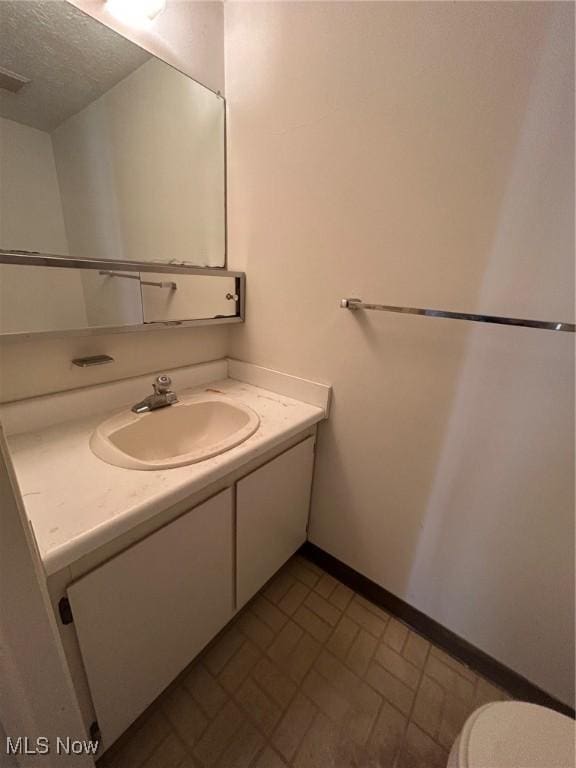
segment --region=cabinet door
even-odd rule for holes
[[[314,438],[310,437],[255,471],[237,483],[237,608],[243,606],[306,540],[314,457]]]
[[[227,622],[233,614],[233,520],[232,491],[227,489],[109,561],[69,587],[68,592],[81,651],[104,744],[107,748],[144,710]]]

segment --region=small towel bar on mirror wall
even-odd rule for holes
[[[360,299],[352,298],[345,298],[340,301],[340,307],[351,310],[373,310],[396,313],[462,320],[476,322],[515,326],[565,332],[574,333],[576,328],[574,324],[562,322],[550,322],[499,316],[475,314],[423,308],[405,307],[389,305],[366,303]]]
[[[99,274],[103,276],[116,277],[128,279],[139,280],[142,285],[164,288],[169,288],[172,290],[177,290],[177,283],[173,281],[166,281],[158,282],[142,280],[139,275],[134,275],[121,273],[108,270],[100,270]]]

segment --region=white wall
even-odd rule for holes
[[[225,7],[226,83],[229,112],[229,217],[230,267],[248,271],[247,324],[232,330],[232,356],[334,384],[332,420],[321,429],[311,522],[311,540],[564,701],[572,699],[574,602],[573,338],[563,334],[376,313],[354,314],[337,308],[340,297],[359,296],[370,301],[571,321],[574,306],[572,5],[560,3],[230,3]]]
[[[143,323],[143,312],[139,281],[129,279],[118,279],[110,275],[100,275],[98,270],[83,270],[80,276],[86,308],[87,323],[91,326],[106,326],[137,325]]]
[[[43,131],[0,117],[0,247],[4,249],[37,250],[55,254],[68,255],[68,249],[55,164],[50,135]]]
[[[15,342],[0,341],[0,368],[2,372],[0,388],[0,401],[4,401],[103,382],[222,357],[226,354],[228,333],[226,326],[208,328],[172,329],[155,333],[136,333]],[[109,15],[100,0],[75,0],[74,4],[175,66],[185,73],[215,90],[223,90],[224,81],[223,38],[223,16],[221,3],[186,0],[169,1],[166,11],[157,18],[146,31],[126,27]],[[81,370],[69,362],[75,357],[101,353],[112,355],[117,361],[112,365]]]
[[[83,255],[83,243],[76,227],[67,228],[52,139],[49,133],[0,117],[0,216],[0,247],[37,251],[42,253]],[[0,333],[14,333],[82,328],[88,325],[117,325],[142,323],[142,312],[139,284],[126,281],[113,282],[93,272],[82,274],[77,270],[0,265]],[[69,192],[85,199],[89,191],[82,189]],[[100,199],[107,205],[109,196],[103,193]],[[103,251],[92,256],[107,258]],[[67,229],[74,236],[71,242],[67,236]]]
[[[223,277],[171,275],[164,273],[146,273],[141,276],[145,282],[141,285],[144,322],[151,322],[201,319],[211,317],[233,316],[236,312],[236,302],[225,297],[234,294],[236,289],[236,281],[234,277],[222,278]],[[175,290],[147,285],[146,282],[164,282],[172,281],[178,286]]]
[[[0,265],[0,333],[16,333],[86,327],[87,318],[80,276],[76,270],[58,269],[43,267],[27,267],[12,265]]]
[[[80,258],[110,258],[143,261],[171,261],[211,267],[223,267],[225,260],[224,106],[220,97],[153,57],[88,106],[67,120],[51,133],[70,252]]]
[[[4,249],[21,249],[66,255],[68,251],[61,201],[51,140],[48,133],[0,117],[0,247]],[[67,270],[62,272],[48,269],[32,269],[0,264],[0,332],[41,330],[49,326],[56,329],[83,326],[86,321],[81,281],[77,273]]]
[[[32,339],[17,342],[3,341],[0,351],[0,402],[4,402],[122,379],[150,372],[152,381],[155,373],[185,365],[191,365],[225,357],[228,351],[226,328],[216,327],[180,328],[152,331],[65,337],[42,340]],[[89,368],[80,368],[71,364],[73,358],[106,353],[114,358],[115,363]]]

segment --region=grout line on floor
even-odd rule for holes
[[[400,650],[392,649],[407,664],[418,670],[417,684],[414,690],[394,671],[385,665],[386,658],[378,659],[378,648],[390,647],[385,637],[391,617],[376,606],[370,611],[370,600],[355,600],[357,594],[352,591],[350,599],[335,605],[330,600],[341,583],[335,579],[328,593],[326,583],[322,593],[317,588],[324,578],[320,568],[308,568],[300,558],[284,566],[243,609],[235,615],[232,620],[149,709],[148,713],[134,732],[130,731],[115,744],[105,758],[113,758],[114,768],[128,768],[115,760],[121,757],[123,751],[146,727],[154,713],[160,712],[168,725],[168,732],[177,738],[187,757],[181,764],[198,768],[208,768],[196,755],[196,747],[229,702],[234,702],[242,722],[249,723],[262,742],[252,757],[241,764],[255,768],[266,750],[270,748],[281,766],[286,764],[300,768],[308,768],[307,755],[302,753],[304,744],[323,714],[336,727],[336,738],[342,738],[356,756],[372,755],[368,765],[381,766],[370,750],[378,750],[377,728],[385,706],[391,707],[402,719],[403,726],[396,753],[383,768],[391,768],[398,765],[406,748],[408,730],[411,723],[416,724],[413,719],[417,700],[423,684],[429,659],[435,647],[428,639],[405,622],[396,619],[406,630]],[[344,737],[340,715],[340,726],[327,705],[312,700],[304,690],[304,684],[313,670],[322,677],[341,699],[348,703],[352,715],[374,717],[357,743],[356,737]],[[186,741],[176,729],[163,705],[168,694],[181,687],[205,718],[205,725],[193,742]],[[322,620],[329,628],[323,641],[314,638],[308,629],[298,623],[288,609],[289,603],[280,604],[296,583],[303,596],[299,604],[303,606],[311,593],[319,597],[310,603],[321,611],[324,603],[332,608],[324,614],[336,622],[330,624],[313,606],[305,605],[315,619]],[[275,746],[275,737],[284,719],[299,696],[303,696],[312,708],[313,715],[294,732],[294,749],[290,760],[286,761]],[[344,669],[358,682],[360,691],[365,685],[371,692],[372,702],[368,710],[363,710],[357,699],[348,695],[341,682],[335,684],[324,668],[320,672],[318,662],[322,653],[327,653]],[[385,671],[388,676],[412,691],[413,695],[407,714],[392,701],[386,688],[379,690],[368,678],[368,673],[373,664]],[[254,716],[245,697],[238,693],[248,680],[258,691],[278,709],[279,717],[270,729]],[[183,681],[196,665],[203,670],[209,682],[214,681],[221,693],[222,699],[217,706],[203,704],[200,694],[188,689]],[[290,693],[284,699],[271,693],[267,683],[259,682],[255,675],[255,667],[265,658],[271,669],[291,683]],[[206,663],[207,656],[230,631],[239,635],[232,644],[233,652],[227,656],[227,646],[223,646],[222,658],[227,660],[214,674]],[[286,646],[284,662],[269,653],[276,641],[290,624],[300,633],[292,646]],[[356,615],[348,614],[354,601],[384,625],[379,637],[367,630],[368,625],[360,624]],[[241,670],[236,681],[223,687],[220,676],[233,669],[234,662],[241,663],[243,659],[236,656],[250,645],[257,660],[246,658],[247,672]],[[267,627],[263,643],[255,642],[240,626],[240,617],[250,615]],[[373,646],[354,669],[350,662],[352,650],[362,631],[373,637]],[[290,672],[287,666],[306,637],[312,649],[309,656],[304,655],[305,674],[296,676]],[[424,654],[416,659],[423,658],[422,663],[415,663],[404,655],[411,633],[429,643]],[[350,634],[356,628],[351,641],[345,639],[341,652],[335,647],[328,647],[331,639],[341,626],[344,617],[348,618]],[[442,724],[449,696],[455,695],[456,688],[451,694],[447,687],[451,680],[441,683],[432,678],[443,691],[442,705],[434,714]],[[229,768],[222,763],[223,756],[236,737],[233,733],[210,768]],[[439,731],[434,738],[418,725],[419,730],[434,744],[440,755],[448,752],[438,739]],[[481,677],[471,669],[473,689],[471,705],[476,701]],[[166,736],[142,760],[140,764],[131,768],[141,768],[167,740]],[[252,608],[258,599],[269,613],[267,622]],[[321,749],[322,745],[308,744],[307,750]],[[309,577],[302,571],[304,567],[310,572]],[[98,768],[109,764],[104,759]],[[453,674],[460,676],[457,669],[452,669]],[[273,639],[266,644],[268,636]]]

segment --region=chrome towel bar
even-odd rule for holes
[[[103,276],[115,277],[128,279],[139,280],[142,285],[164,288],[169,288],[172,290],[177,290],[177,283],[173,281],[163,281],[159,282],[142,280],[140,275],[125,274],[123,273],[107,270],[100,270],[99,274]]]
[[[574,333],[576,328],[574,324],[562,322],[550,322],[498,316],[476,314],[430,309],[366,303],[360,299],[352,298],[341,299],[340,307],[351,310],[373,310],[441,318],[453,319],[513,326],[517,326],[547,330]]]

